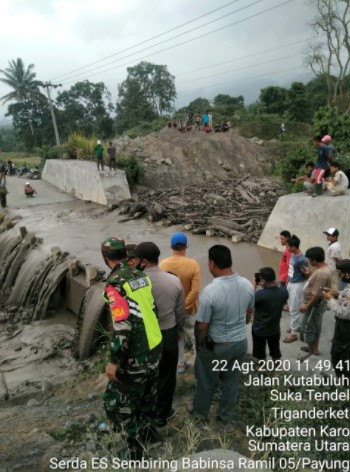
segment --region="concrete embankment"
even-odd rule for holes
[[[350,191],[348,190],[346,195],[334,197],[332,197],[326,193],[320,197],[313,198],[304,193],[299,193],[283,196],[279,198],[267,222],[258,242],[258,245],[269,249],[282,250],[279,239],[279,235],[282,230],[288,230],[299,237],[301,241],[301,247],[304,251],[308,248],[314,246],[320,246],[325,249],[328,245],[324,231],[331,227],[337,228],[340,234],[339,240],[343,249],[343,258],[348,257],[350,238],[350,226],[348,218],[350,203]]]
[[[82,200],[89,201],[105,205],[122,201],[131,197],[130,192],[125,173],[123,170],[110,171],[108,170],[98,172],[96,168],[96,163],[87,161],[61,160],[46,160],[42,176],[43,179],[60,189]]]

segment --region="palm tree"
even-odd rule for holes
[[[0,81],[6,84],[13,89],[11,92],[1,97],[0,100],[4,103],[11,101],[13,101],[27,105],[32,103],[36,104],[41,102],[48,101],[45,95],[41,93],[39,87],[44,85],[41,81],[35,80],[36,75],[33,71],[34,65],[30,64],[26,69],[21,57],[16,60],[9,61],[9,67],[3,70],[0,69],[0,73],[3,73],[4,77],[0,77]],[[28,119],[32,134],[34,134],[31,117],[28,110]]]

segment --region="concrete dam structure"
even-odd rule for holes
[[[124,170],[113,170],[97,171],[96,162],[72,160],[51,159],[46,161],[42,176],[43,179],[61,190],[82,200],[95,202],[103,205],[107,205],[131,198],[129,187]]]
[[[348,190],[346,195],[334,197],[332,197],[326,193],[319,197],[314,198],[304,193],[298,193],[286,195],[279,198],[272,212],[258,241],[258,245],[270,249],[282,251],[282,247],[279,239],[279,235],[282,230],[287,230],[299,237],[301,241],[301,249],[304,251],[309,248],[315,246],[320,246],[326,249],[328,243],[323,232],[332,227],[337,228],[340,234],[339,238],[342,248],[342,254],[344,258],[349,257],[350,231],[349,215],[350,201],[350,191]]]

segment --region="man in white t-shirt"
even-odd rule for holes
[[[331,271],[332,281],[332,289],[338,290],[339,281],[338,274],[336,267],[336,263],[341,260],[341,246],[338,240],[339,232],[336,228],[330,228],[322,233],[327,234],[327,239],[330,243],[327,249],[326,254],[326,259],[325,261]]]
[[[349,187],[349,181],[347,176],[340,168],[340,164],[336,162],[332,162],[330,166],[331,173],[334,175],[332,178],[327,179],[326,187],[332,196],[344,195]]]

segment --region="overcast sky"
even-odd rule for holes
[[[22,58],[26,66],[33,63],[39,80],[62,84],[64,89],[69,89],[75,82],[87,79],[93,82],[103,81],[107,85],[115,101],[117,97],[117,85],[126,78],[127,68],[143,60],[168,66],[169,72],[175,76],[178,97],[176,101],[176,107],[187,105],[189,101],[200,96],[211,99],[220,92],[235,96],[243,94],[247,104],[257,99],[261,88],[270,85],[289,86],[292,81],[308,81],[313,77],[303,64],[302,52],[311,35],[307,25],[314,13],[302,0],[142,0],[0,0],[0,69],[6,68],[10,59]],[[11,90],[0,83],[0,97]]]

